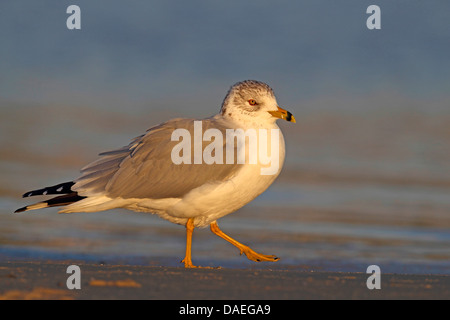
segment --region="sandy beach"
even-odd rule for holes
[[[371,275],[365,273],[313,272],[292,269],[260,270],[224,268],[218,269],[187,269],[174,267],[80,264],[81,276],[81,289],[68,290],[66,283],[67,279],[71,274],[66,273],[69,262],[4,262],[0,264],[0,299],[49,299],[53,300],[128,299],[189,300],[276,300],[311,299],[450,299],[450,276],[439,275],[381,274],[381,289],[369,290],[366,285],[367,278]]]

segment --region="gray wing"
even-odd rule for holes
[[[82,176],[76,180],[72,189],[85,196],[97,194],[105,194],[112,197],[133,198],[149,198],[153,199],[170,198],[179,198],[186,194],[193,189],[205,184],[230,179],[242,168],[242,164],[181,164],[177,165],[172,162],[171,153],[173,148],[180,141],[171,141],[172,132],[178,128],[187,129],[194,138],[194,119],[174,119],[148,130],[147,133],[134,139],[128,146],[112,151],[101,153],[101,158],[82,168]],[[222,122],[213,118],[202,120],[203,132],[209,128],[215,128],[224,133],[226,128]],[[223,153],[225,156],[225,140],[223,146]],[[194,147],[191,142],[191,156]],[[210,142],[204,142],[203,147],[208,144]]]

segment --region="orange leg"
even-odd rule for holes
[[[259,262],[262,261],[275,261],[279,260],[279,258],[273,255],[265,255],[258,253],[254,251],[249,247],[235,240],[221,231],[218,226],[217,222],[213,222],[210,224],[210,228],[212,232],[235,246],[240,250],[240,254],[244,253],[247,257],[250,260]]]
[[[187,236],[186,243],[186,254],[185,258],[180,262],[184,262],[185,266],[185,268],[198,268],[192,264],[191,256],[192,240],[192,236],[194,228],[194,225],[193,218],[189,218],[186,224],[186,232]]]
[[[185,268],[203,268],[212,269],[212,267],[201,267],[193,265],[191,258],[192,239],[192,235],[194,230],[194,220],[193,218],[189,218],[186,224],[186,232],[187,236],[186,247],[186,255],[184,259],[180,262],[184,262],[185,266]],[[221,267],[217,267],[218,270]]]

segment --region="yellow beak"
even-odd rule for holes
[[[288,111],[285,110],[277,106],[278,110],[276,111],[268,111],[271,115],[277,118],[283,119],[290,122],[296,123],[295,117]]]

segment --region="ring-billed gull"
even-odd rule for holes
[[[220,231],[216,220],[241,208],[266,190],[280,173],[285,157],[284,138],[276,123],[278,118],[292,122],[296,121],[291,113],[279,107],[272,89],[265,83],[252,80],[247,80],[234,84],[228,92],[217,115],[202,120],[188,119],[173,119],[152,128],[142,135],[132,140],[130,144],[117,150],[101,153],[100,158],[81,169],[82,175],[76,180],[25,193],[23,197],[39,195],[60,195],[49,200],[21,208],[17,212],[64,205],[60,213],[93,212],[117,208],[126,208],[134,211],[154,213],[171,222],[186,226],[186,256],[182,261],[187,269],[194,267],[191,257],[192,234],[195,227],[204,227],[209,225],[212,232],[234,245],[252,261],[277,261],[277,256],[260,254]],[[274,163],[270,164],[266,161],[269,153]],[[255,154],[266,158],[253,161]],[[272,164],[272,172],[262,173]],[[244,134],[240,144],[238,132]],[[186,140],[190,135],[193,140]]]

